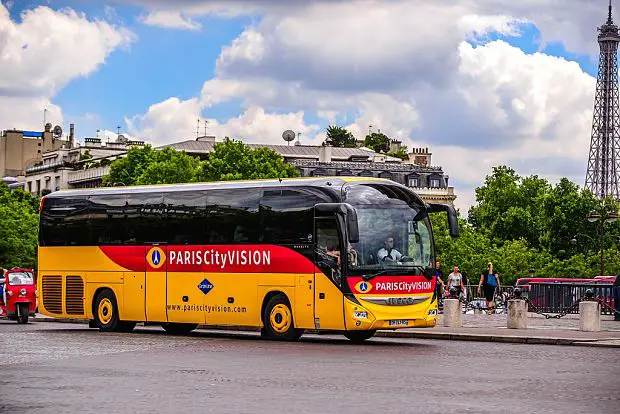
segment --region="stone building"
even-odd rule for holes
[[[295,166],[302,176],[352,176],[385,178],[395,181],[412,188],[426,201],[452,204],[456,198],[453,187],[449,187],[449,178],[440,166],[431,166],[431,154],[427,148],[416,148],[409,154],[408,159],[404,160],[375,152],[366,148],[346,148],[312,145],[290,145],[246,144],[252,148],[266,147],[273,150],[281,155],[285,161]],[[108,143],[104,145],[95,138],[87,138],[83,147],[60,151],[53,151],[45,155],[45,162],[28,170],[27,189],[34,193],[70,188],[92,188],[101,186],[103,177],[109,172],[109,162],[118,157],[122,157],[132,145],[144,145],[140,142]],[[213,150],[216,141],[214,136],[205,136],[200,138],[170,144],[159,148],[170,147],[205,160]],[[92,151],[93,159],[88,161],[75,160],[88,149]]]
[[[57,127],[52,130],[52,124],[47,123],[43,131],[4,130],[0,134],[0,177],[15,177],[19,181],[23,181],[26,169],[42,162],[44,153],[62,148],[70,148],[72,136],[67,140],[62,140],[62,131]]]
[[[63,148],[43,153],[41,162],[27,169],[25,180],[25,190],[34,194],[43,194],[69,188],[100,187],[103,176],[107,173],[109,164],[117,157],[125,154],[130,147],[145,144],[140,141],[130,141],[121,135],[113,142],[102,143],[101,138],[85,138],[84,145],[74,146],[70,148]]]
[[[441,166],[432,166],[431,161],[432,154],[425,148],[415,148],[408,156],[407,160],[380,154],[365,148],[346,148],[326,146],[292,145],[247,144],[252,148],[267,147],[281,154],[285,161],[295,166],[302,176],[351,176],[385,178],[395,181],[412,188],[426,201],[453,204],[455,199],[454,188],[449,186],[449,176],[445,174]],[[167,146],[205,159],[214,148],[216,137],[202,137],[195,140],[184,141]]]

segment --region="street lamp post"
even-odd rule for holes
[[[587,220],[592,223],[596,222],[600,222],[600,275],[603,276],[605,275],[604,270],[604,223],[610,223],[615,222],[619,217],[617,212],[610,212],[604,211],[603,215],[598,212],[594,211],[587,214]]]

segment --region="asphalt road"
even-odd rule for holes
[[[23,413],[82,413],[86,412],[151,413],[206,413],[361,413],[394,412],[449,413],[453,412],[578,413],[620,413],[620,353],[618,349],[422,340],[374,339],[364,345],[354,345],[339,336],[307,336],[297,343],[281,343],[261,340],[257,334],[202,331],[183,337],[168,336],[159,328],[137,328],[133,334],[104,334],[81,325],[42,322],[19,326],[14,322],[0,321],[0,412]]]

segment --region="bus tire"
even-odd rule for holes
[[[95,305],[93,311],[96,324],[100,331],[105,332],[113,332],[118,330],[122,324],[119,317],[117,302],[114,293],[110,290],[106,289],[99,293],[95,301]]]
[[[290,304],[286,296],[281,293],[270,298],[264,309],[263,316],[264,327],[261,331],[261,336],[267,339],[275,340],[294,341],[300,338],[304,331],[300,329],[295,329],[293,315]]]
[[[197,324],[181,323],[165,323],[161,325],[167,333],[173,335],[185,335],[196,329],[198,325]]]
[[[354,343],[361,343],[371,338],[375,335],[376,331],[372,330],[365,330],[363,331],[348,331],[344,333],[344,336],[348,339]]]

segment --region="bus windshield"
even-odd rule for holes
[[[353,243],[350,247],[354,252],[349,254],[349,269],[354,273],[361,272],[387,270],[398,270],[420,274],[424,268],[433,264],[434,257],[432,233],[430,221],[426,215],[418,216],[421,207],[409,205],[396,194],[384,193],[381,189],[362,186],[350,190],[347,195],[347,200],[353,204],[357,212],[360,239],[358,243]]]

